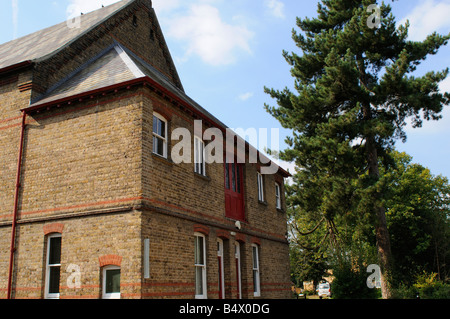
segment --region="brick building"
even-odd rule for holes
[[[261,174],[264,164],[248,161],[253,146],[246,144],[245,163],[235,158],[230,162],[209,162],[204,155],[210,141],[202,134],[212,127],[225,134],[227,127],[185,94],[150,0],[125,0],[84,15],[77,20],[62,23],[1,45],[0,58],[0,298],[288,298],[290,294],[289,264],[283,184],[288,173],[279,167],[275,174]],[[191,153],[195,161],[179,163],[172,155],[177,142],[173,135],[179,127],[192,134]],[[201,132],[194,129],[200,120]]]

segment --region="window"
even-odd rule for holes
[[[167,121],[160,115],[154,112],[153,119],[153,153],[161,156],[167,159]]]
[[[120,267],[116,266],[106,266],[103,269],[102,277],[103,275],[103,292],[102,290],[103,299],[120,299],[120,276],[121,274]]]
[[[260,202],[264,202],[264,187],[263,176],[262,174],[258,172],[257,175],[258,193],[258,199]]]
[[[46,299],[59,299],[60,280],[61,258],[61,234],[55,234],[48,237],[47,245],[46,268],[45,294]]]
[[[196,232],[195,237],[195,257],[194,255],[195,263],[195,299],[207,299],[206,271],[206,261],[205,240],[205,236]]]
[[[195,138],[194,136],[194,156],[195,172],[201,175],[206,176],[205,149],[205,145],[202,139],[196,136]]]
[[[240,246],[239,242],[236,242],[235,245],[235,254],[236,272],[237,292],[238,294],[237,299],[242,299],[241,277],[241,259]]]
[[[276,183],[275,184],[275,189],[276,203],[276,207],[277,209],[281,209],[281,188],[280,184]]]
[[[244,192],[243,175],[244,165],[237,163],[225,163],[225,168],[224,172],[225,180],[225,203],[226,217],[231,218],[237,220],[245,221]]]
[[[253,246],[252,244],[253,258],[253,285],[254,295],[255,297],[259,297],[261,293],[260,290],[260,278],[259,257],[259,248],[255,243]]]
[[[225,283],[224,270],[224,259],[223,261],[224,255],[224,244],[222,239],[218,239],[217,242],[217,248],[218,264],[219,284],[219,299],[225,299],[225,286],[224,281]]]

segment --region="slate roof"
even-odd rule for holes
[[[0,69],[27,61],[38,61],[56,53],[74,41],[93,28],[105,21],[136,0],[123,0],[114,4],[80,16],[80,23],[79,28],[70,28],[66,21],[56,25],[41,30],[25,36],[0,45]]]
[[[102,53],[86,63],[63,79],[57,83],[43,94],[32,100],[30,107],[47,103],[80,94],[110,86],[138,78],[135,75],[118,52],[120,46],[106,48]],[[139,77],[143,76],[142,72]]]
[[[137,79],[148,77],[153,80],[179,98],[187,102],[198,111],[222,126],[228,127],[173,84],[166,76],[122,45],[117,42],[108,48],[73,72],[64,79],[57,83],[43,94],[35,98],[28,108],[33,109],[41,105],[46,104],[106,87]]]

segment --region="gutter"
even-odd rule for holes
[[[12,65],[2,68],[0,68],[0,76],[7,73],[18,71],[22,69],[26,68],[32,65],[33,64],[32,61],[28,60],[23,62],[22,62]]]
[[[14,254],[16,250],[15,244],[16,234],[16,229],[18,210],[18,206],[19,192],[21,187],[20,180],[21,176],[22,160],[23,151],[24,137],[26,123],[26,119],[27,113],[22,110],[22,118],[21,131],[19,145],[19,149],[17,166],[16,181],[14,202],[14,206],[12,226],[11,237],[10,255],[9,264],[9,270],[7,292],[7,299],[11,299],[12,285],[12,281],[14,258]]]

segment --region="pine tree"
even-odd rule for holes
[[[382,293],[384,298],[390,298],[389,275],[391,267],[391,251],[385,211],[383,204],[384,182],[380,175],[379,163],[389,164],[389,154],[398,139],[406,140],[405,128],[407,120],[411,119],[414,127],[420,127],[423,120],[439,120],[444,106],[450,104],[450,93],[439,93],[438,83],[445,79],[449,71],[430,72],[420,77],[412,75],[418,65],[430,54],[436,54],[440,47],[447,44],[450,34],[445,36],[434,33],[421,42],[407,40],[409,24],[397,27],[389,4],[375,4],[373,0],[322,0],[318,5],[318,16],[314,18],[297,19],[297,25],[302,32],[293,31],[293,39],[303,54],[283,52],[286,61],[292,66],[291,73],[295,80],[295,94],[288,87],[281,91],[265,88],[266,92],[277,101],[278,107],[266,106],[266,110],[276,118],[284,127],[293,131],[293,136],[287,139],[288,149],[280,153],[282,160],[295,161],[299,169],[295,177],[293,204],[307,214],[322,215],[330,226],[335,216],[346,216],[350,211],[360,213],[359,219],[372,224],[375,230],[379,261],[382,272]]]

